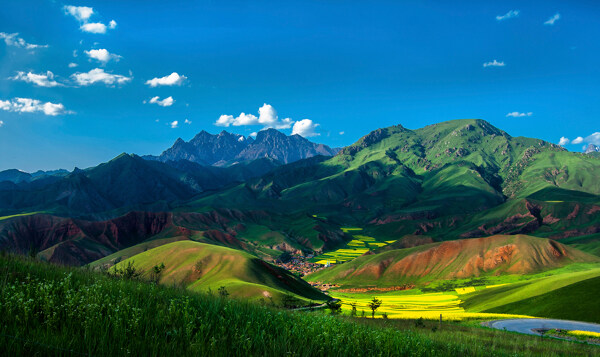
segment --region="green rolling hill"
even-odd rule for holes
[[[149,277],[153,266],[162,263],[166,266],[160,278],[160,284],[182,286],[190,290],[198,292],[206,292],[210,289],[215,293],[223,285],[232,296],[254,299],[262,299],[268,302],[270,298],[278,302],[282,299],[284,295],[290,293],[305,301],[312,300],[320,301],[327,300],[327,296],[317,290],[301,279],[278,267],[271,265],[256,257],[242,251],[229,248],[189,241],[179,241],[166,244],[135,255],[116,264],[111,270],[122,268],[131,263],[138,269],[144,272],[144,277]]]

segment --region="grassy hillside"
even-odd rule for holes
[[[528,280],[482,290],[463,296],[464,303],[462,305],[467,311],[477,312],[490,311],[501,306],[514,303],[550,292],[554,290],[569,286],[584,280],[595,278],[600,276],[600,269],[591,267],[580,271],[570,271],[566,268],[565,271],[536,279]],[[579,306],[563,306],[566,310],[577,309]],[[595,304],[595,300],[589,302]]]
[[[600,273],[598,276],[573,283],[564,287],[558,288],[539,295],[489,309],[485,312],[506,313],[513,313],[517,314],[525,311],[529,314],[536,316],[541,316],[551,318],[576,320],[600,323],[600,304],[597,303],[598,296],[600,296]]]
[[[549,270],[577,262],[600,262],[599,258],[547,239],[520,235],[513,236],[495,236],[484,238],[460,240],[429,244],[406,249],[384,250],[380,253],[362,256],[349,262],[319,271],[306,277],[310,281],[320,281],[340,284],[344,286],[391,286],[409,283],[424,283],[437,280],[458,279],[473,277],[507,274],[525,274]]]
[[[248,209],[262,209],[280,212],[308,212],[325,217],[341,225],[357,225],[365,229],[366,234],[382,240],[391,240],[406,235],[426,235],[443,240],[498,234],[526,234],[563,237],[566,231],[577,230],[570,235],[583,235],[597,232],[600,215],[600,185],[595,178],[600,176],[600,160],[591,156],[568,152],[556,145],[537,139],[513,137],[482,120],[468,119],[447,121],[412,131],[399,125],[373,131],[329,160],[306,160],[283,166],[260,178],[218,193],[199,197],[186,204],[187,208],[232,206]]]
[[[193,293],[189,291],[140,282],[117,279],[76,268],[65,268],[9,256],[0,256],[0,355],[108,355],[115,356],[134,355],[195,356],[199,355],[322,356],[392,356],[433,356],[494,356],[545,355],[584,356],[598,353],[598,347],[506,333],[502,331],[444,323],[440,329],[431,330],[439,325],[426,322],[421,328],[411,322],[375,319],[345,319],[319,313],[289,312],[244,302]]]
[[[159,280],[161,284],[182,286],[192,291],[199,292],[206,292],[210,289],[215,292],[223,285],[232,296],[269,301],[269,297],[279,302],[285,294],[292,293],[305,300],[327,300],[326,296],[299,278],[280,268],[269,264],[245,252],[229,248],[189,241],[179,241],[160,246],[138,254],[122,261],[114,266],[112,270],[125,268],[130,263],[143,272],[145,277],[150,277],[153,266],[163,263],[165,268],[161,275]]]

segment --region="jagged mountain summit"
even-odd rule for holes
[[[176,140],[172,147],[166,150],[160,156],[143,156],[147,159],[165,162],[172,161],[186,160],[198,163],[202,165],[227,166],[240,162],[249,161],[264,158],[273,159],[284,164],[319,155],[332,156],[336,154],[338,150],[330,148],[326,145],[314,143],[297,134],[289,136],[275,129],[268,129],[258,132],[256,139],[223,131],[215,136],[203,130],[188,142],[180,138]]]
[[[585,151],[586,154],[595,153],[600,152],[600,147],[596,145],[589,143]]]

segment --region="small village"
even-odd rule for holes
[[[321,264],[308,261],[315,256],[311,254],[305,256],[298,254],[292,254],[290,259],[285,262],[279,261],[275,262],[276,265],[289,271],[292,273],[301,277],[320,270],[328,266]]]

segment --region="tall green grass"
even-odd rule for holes
[[[445,332],[433,332],[429,327],[424,331],[382,321],[361,319],[350,320],[320,313],[290,312],[216,296],[195,294],[180,289],[165,287],[144,282],[124,280],[78,269],[58,267],[14,256],[0,256],[0,355],[130,355],[175,356],[197,355],[324,356],[372,355],[379,356],[406,355],[420,356],[431,355],[455,356],[474,355],[503,355],[528,354],[527,345],[548,355],[587,355],[600,351],[594,347],[542,340],[525,336],[512,336],[499,331],[460,327],[461,331],[453,331],[448,325]]]

